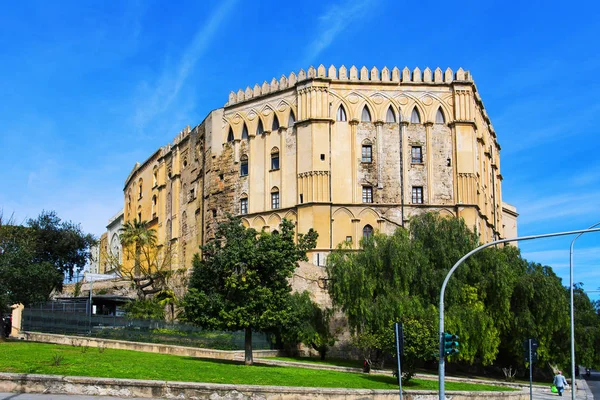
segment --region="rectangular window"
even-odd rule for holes
[[[365,163],[372,163],[372,146],[370,145],[363,145],[362,148],[362,162]]]
[[[280,168],[279,163],[279,153],[274,153],[272,154],[271,155],[271,170],[277,170]]]
[[[420,146],[412,146],[411,151],[411,162],[414,163],[423,163],[422,151],[422,147]]]
[[[248,213],[248,199],[246,198],[244,198],[240,200],[240,214],[244,214],[243,215]]]
[[[279,209],[280,207],[280,201],[279,192],[272,192],[271,195],[272,209]]]
[[[415,204],[423,204],[423,187],[412,187],[412,203]]]
[[[346,236],[346,242],[352,242],[352,236]]]
[[[372,203],[373,201],[373,190],[371,186],[363,186],[362,189],[362,202],[365,203]]]
[[[248,174],[248,161],[246,160],[242,160],[240,166],[240,176],[247,176]]]

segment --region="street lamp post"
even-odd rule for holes
[[[490,242],[482,245],[473,250],[458,260],[448,273],[442,285],[440,294],[439,317],[439,387],[439,400],[445,400],[444,373],[445,369],[444,350],[444,297],[446,286],[450,277],[454,272],[467,258],[488,247],[498,244],[516,241],[521,241],[577,234],[581,234],[589,232],[596,232],[600,231],[600,228],[589,228],[587,229],[572,231],[520,237],[508,239],[504,239]]]
[[[587,232],[580,233],[572,240],[570,248],[570,319],[571,353],[571,367],[572,385],[571,394],[572,400],[575,400],[576,396],[575,371],[575,348],[574,325],[574,291],[573,284],[574,286],[573,269],[573,254],[575,241],[582,235]],[[600,222],[599,222],[587,228],[590,229],[594,228],[600,225]]]

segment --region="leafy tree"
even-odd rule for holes
[[[294,239],[294,223],[284,219],[279,234],[271,234],[248,229],[243,226],[240,218],[229,216],[227,220],[219,224],[213,240],[201,248],[203,256],[195,255],[193,263],[193,273],[189,284],[190,289],[184,300],[185,319],[208,329],[245,330],[245,363],[249,365],[253,363],[252,352],[252,330],[270,330],[284,323],[286,319],[288,301],[291,290],[289,282],[299,260],[307,260],[306,251],[316,246],[317,233],[312,229],[305,235],[299,234],[296,243]]]
[[[53,290],[61,290],[63,281],[65,276],[72,277],[74,272],[82,269],[90,257],[89,247],[94,244],[95,240],[92,235],[83,233],[79,226],[71,222],[62,222],[54,212],[42,212],[38,218],[28,220],[26,226],[16,225],[13,221],[0,218],[0,313],[6,311],[12,304],[21,303],[25,305],[46,301]]]
[[[289,303],[287,309],[287,318],[277,333],[281,336],[284,344],[295,347],[298,343],[302,343],[310,347],[319,352],[321,359],[324,360],[329,347],[333,346],[335,342],[334,336],[330,330],[329,324],[331,313],[329,309],[323,309],[311,299],[308,290],[301,293],[293,293],[289,298]]]
[[[124,309],[128,318],[134,319],[155,320],[165,320],[165,307],[158,299],[139,299],[125,304]]]

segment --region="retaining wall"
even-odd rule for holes
[[[119,379],[106,378],[72,377],[45,375],[0,373],[0,392],[95,395],[126,397],[228,400],[307,400],[311,399],[332,400],[398,400],[398,390],[335,389],[241,385],[234,385]],[[517,392],[446,392],[446,398],[450,400],[484,399],[489,400],[527,400],[530,393],[523,391]],[[404,391],[404,400],[434,400],[438,398],[437,391]]]
[[[135,342],[89,337],[73,336],[21,331],[18,337],[25,340],[39,342],[67,345],[79,346],[100,347],[116,349],[137,351],[185,356],[203,358],[208,358],[229,360],[244,359],[244,350],[234,351],[218,350],[161,344]],[[253,357],[273,357],[279,355],[279,350],[253,350]]]

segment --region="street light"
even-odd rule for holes
[[[574,291],[573,287],[574,283],[573,280],[573,254],[575,241],[582,235],[587,232],[583,232],[579,234],[572,240],[570,248],[570,319],[571,353],[571,365],[572,387],[571,393],[572,400],[575,400],[576,396],[575,371],[575,349],[574,326]],[[600,222],[598,222],[587,229],[591,229],[599,225],[600,225]]]
[[[552,237],[579,234],[590,232],[596,232],[600,231],[600,228],[588,228],[588,229],[565,232],[527,236],[508,239],[504,239],[490,242],[480,246],[468,253],[459,260],[456,263],[449,271],[442,285],[440,295],[439,318],[439,375],[439,400],[445,400],[444,376],[445,362],[444,358],[445,354],[444,339],[444,297],[445,289],[449,279],[456,269],[469,257],[486,248],[494,245],[508,242],[529,240]]]

